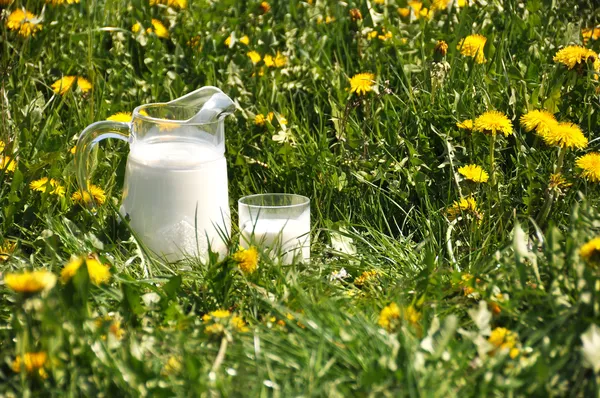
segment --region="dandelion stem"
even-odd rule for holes
[[[536,220],[537,224],[541,227],[544,225],[552,207],[553,203],[555,199],[555,191],[550,189],[550,186],[549,186],[546,193],[546,198],[544,206],[541,211]],[[564,157],[566,150],[565,148],[559,147],[558,152],[558,159],[554,169],[554,174],[559,174],[563,168]]]
[[[496,135],[492,133],[490,140],[490,152],[489,156],[490,156],[490,170],[491,176],[490,185],[493,189],[496,185],[495,160],[495,147]]]
[[[228,336],[223,336],[219,350],[219,351],[211,369],[211,373],[214,378],[216,374],[216,373],[219,369],[223,361],[224,360],[228,345]]]

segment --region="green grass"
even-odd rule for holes
[[[48,269],[58,276],[71,256],[94,253],[112,269],[109,283],[93,285],[84,266],[71,281],[40,294],[22,295],[0,281],[0,395],[169,396],[598,396],[600,379],[585,356],[600,347],[582,349],[582,336],[599,322],[599,268],[579,257],[580,247],[600,233],[598,185],[581,177],[575,158],[598,149],[598,84],[591,63],[570,71],[552,60],[557,50],[569,44],[582,44],[581,28],[597,26],[600,13],[593,1],[492,1],[436,12],[430,20],[401,18],[396,9],[407,5],[403,0],[369,1],[271,1],[271,10],[263,15],[259,2],[194,0],[183,10],[136,1],[111,0],[55,5],[16,0],[2,8],[4,16],[21,7],[43,17],[43,29],[27,39],[7,29],[5,16],[0,27],[0,139],[7,144],[3,155],[17,159],[16,170],[0,170],[0,240],[17,243],[13,254],[0,262],[3,275],[26,269]],[[118,217],[128,149],[122,141],[103,141],[95,155],[94,183],[106,189],[107,202],[92,211],[70,199],[77,189],[71,149],[85,126],[145,103],[168,101],[205,85],[217,85],[238,102],[240,108],[226,122],[229,192],[235,227],[238,197],[260,192],[291,192],[311,197],[312,243],[311,262],[286,266],[262,257],[256,274],[243,275],[229,256],[204,263],[194,258],[172,265],[147,256]],[[533,109],[547,109],[559,119],[578,124],[590,142],[586,149],[565,151],[562,174],[571,185],[549,195],[549,182],[560,152],[520,126],[519,117]],[[503,112],[513,121],[514,135],[497,137],[492,155],[497,183],[474,184],[463,180],[457,169],[474,162],[491,174],[489,135],[457,129],[456,122],[477,117],[489,109]],[[241,332],[225,320],[223,334],[213,334],[203,316],[216,309],[227,309],[247,322],[248,331]],[[46,377],[11,369],[16,356],[39,351],[47,352]],[[484,65],[460,54],[459,40],[476,32],[487,37]],[[491,330],[502,327],[514,332],[519,353],[515,358],[487,343]],[[275,142],[278,122],[256,126],[254,116],[271,112],[284,116],[296,144]],[[465,213],[455,223],[448,220],[446,209],[462,197],[471,195],[476,199],[482,222]],[[74,88],[61,97],[49,87],[63,75],[85,76],[94,86],[88,94]],[[349,77],[362,72],[375,73],[377,90],[360,97],[350,92]],[[253,66],[246,52],[288,56],[287,65],[279,69]],[[43,177],[56,178],[67,190],[63,197],[30,189],[31,182]],[[168,27],[170,38],[130,31],[136,22],[147,28],[155,17]],[[388,331],[378,325],[380,310],[395,302],[402,313]],[[336,252],[331,239],[350,238],[357,253]],[[229,34],[248,35],[251,44],[224,45]],[[389,40],[367,39],[369,29],[383,30],[393,33]],[[363,272],[375,270],[378,275],[363,285],[354,283]],[[447,61],[443,82],[432,83],[432,73]],[[433,55],[438,39],[449,44],[446,57]],[[343,267],[350,275],[341,282],[329,278]],[[348,10],[357,7],[364,19],[353,21]],[[119,322],[123,335],[110,333],[111,322]],[[547,217],[541,215],[550,195],[554,197]],[[598,52],[600,42],[591,39],[586,46]],[[186,43],[198,35],[198,48]],[[410,320],[407,307],[419,314]]]

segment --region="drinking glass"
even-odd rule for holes
[[[268,193],[245,196],[238,201],[240,237],[240,244],[244,247],[254,246],[267,248],[272,258],[281,258],[284,264],[290,264],[296,261],[308,261],[310,257],[310,199],[302,195],[279,193]]]

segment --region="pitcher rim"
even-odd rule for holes
[[[190,106],[184,105],[170,104],[167,102],[160,102],[154,103],[140,105],[134,108],[132,115],[132,119],[139,119],[157,124],[162,123],[174,123],[183,125],[183,124],[191,126],[204,126],[213,125],[220,122],[221,120],[216,120],[212,122],[198,123],[197,122],[191,123],[187,120],[181,119],[164,119],[142,114],[140,111],[146,108],[157,106],[166,106],[172,108],[185,108]]]

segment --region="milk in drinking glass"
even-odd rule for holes
[[[240,243],[244,248],[253,245],[266,249],[273,258],[280,258],[284,264],[290,264],[296,261],[306,261],[310,259],[310,200],[304,196],[289,194],[260,194],[243,197],[239,202]]]

